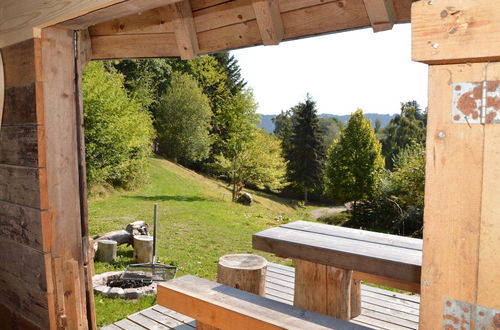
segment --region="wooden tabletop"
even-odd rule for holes
[[[422,258],[422,239],[417,239],[367,231],[328,225],[304,221],[295,222],[262,231],[253,235],[253,248],[286,257],[299,259],[332,266],[376,275],[413,283],[420,283],[420,278]]]

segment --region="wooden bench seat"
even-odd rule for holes
[[[205,328],[232,329],[299,329],[303,330],[312,329],[370,329],[359,325],[343,321],[327,316],[282,303],[193,276],[187,275],[158,285],[158,304],[176,311],[182,314],[192,317],[197,320],[198,324],[209,325]]]

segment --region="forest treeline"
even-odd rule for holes
[[[147,182],[147,159],[155,153],[202,173],[223,179],[230,184],[235,202],[245,186],[277,193],[306,202],[345,203],[350,201],[350,216],[345,225],[415,236],[421,235],[425,157],[424,153],[426,115],[415,101],[403,103],[399,112],[384,129],[376,121],[374,130],[359,108],[346,124],[333,117],[319,119],[315,101],[309,95],[301,102],[274,118],[275,130],[273,135],[257,127],[259,120],[256,100],[242,76],[236,59],[227,52],[213,55],[201,56],[193,60],[165,59],[98,61],[89,63],[85,69],[83,86],[84,104],[84,118],[88,181],[91,192],[104,187],[132,189]]]

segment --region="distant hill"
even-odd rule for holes
[[[372,113],[366,113],[365,116],[367,119],[371,120],[373,127],[377,118],[380,118],[382,124],[382,128],[386,127],[390,121],[395,115],[382,114]],[[274,133],[274,124],[272,120],[277,116],[275,115],[268,115],[260,114],[261,122],[258,127],[263,128],[270,133]],[[324,114],[320,114],[319,117],[337,117],[346,124],[349,119],[351,115],[344,115]]]

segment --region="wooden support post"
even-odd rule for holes
[[[3,115],[4,102],[5,92],[4,71],[3,64],[2,54],[0,51],[0,133],[1,131],[1,127]]]
[[[294,305],[306,309],[320,313],[329,315],[342,320],[349,320],[351,316],[351,292],[352,270],[346,270],[302,260],[294,259],[295,267],[295,276]]]
[[[264,45],[276,45],[280,43],[283,38],[284,34],[284,29],[280,11],[278,1],[276,0],[254,0],[252,4],[254,9],[255,15],[262,39]]]
[[[137,263],[148,263],[153,262],[153,237],[144,235],[135,235],[134,238],[134,261]]]
[[[394,7],[393,0],[364,0],[364,4],[374,32],[378,32],[392,29],[396,19],[396,16]]]
[[[194,59],[199,52],[199,46],[190,3],[189,0],[182,0],[181,2],[175,3],[170,5],[173,27],[177,42],[179,52],[181,59]]]
[[[218,264],[218,269],[217,282],[235,288],[263,296],[265,295],[265,278],[267,266],[267,261],[263,257],[250,254],[234,254],[230,255],[226,255],[220,258]]]
[[[97,242],[98,248],[96,254],[96,260],[100,262],[112,262],[116,260],[117,254],[117,243],[116,241],[108,240],[98,240]]]
[[[500,277],[497,270],[500,266],[500,255],[497,248],[500,229],[498,202],[500,198],[500,154],[498,146],[500,135],[500,63],[491,61],[500,60],[500,3],[486,0],[439,1],[417,1],[412,6],[413,59],[430,64],[429,71],[429,106],[427,136],[427,150],[423,258],[421,284],[420,329],[427,329],[456,327],[487,328],[494,323],[494,316],[500,314],[500,299],[498,292]]]

